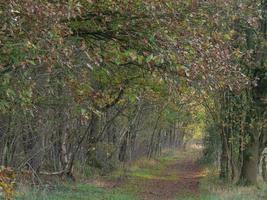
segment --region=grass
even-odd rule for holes
[[[112,177],[116,179],[116,178],[121,177],[126,177],[132,179],[146,179],[161,178],[160,175],[161,173],[168,164],[172,161],[180,159],[181,159],[186,156],[177,154],[177,152],[173,150],[165,150],[160,157],[156,159],[152,158],[153,159],[149,159],[145,157],[137,160],[115,171],[111,176]]]
[[[232,184],[227,184],[220,180],[219,179],[218,171],[216,170],[212,167],[209,167],[205,169],[205,170],[207,174],[201,181],[201,194],[198,200],[266,200],[267,198],[267,186],[264,182],[259,182],[258,185],[254,186],[239,186]],[[186,198],[183,200],[193,200],[193,198]]]
[[[27,187],[20,186],[18,194],[16,198],[14,199],[19,200],[136,200],[136,199],[133,195],[125,193],[124,191],[117,189],[111,190],[113,189],[106,189],[87,184],[83,184],[71,185],[68,184],[66,185],[57,186],[53,189],[44,189],[40,190],[34,189]]]

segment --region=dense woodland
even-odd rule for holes
[[[267,0],[206,0],[76,0],[0,0],[0,165],[19,171],[31,171],[33,177],[39,177],[40,174],[65,176],[74,180],[77,173],[81,173],[89,167],[100,169],[102,174],[108,174],[122,163],[127,163],[144,156],[150,158],[158,156],[164,148],[178,147],[183,149],[188,142],[197,142],[204,146],[203,155],[206,162],[217,163],[220,170],[220,177],[226,181],[239,184],[256,184],[258,169],[262,169],[261,175],[267,182],[266,165],[267,160],[262,157],[262,153],[267,145]],[[34,183],[38,184],[38,178],[33,178]]]

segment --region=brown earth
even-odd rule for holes
[[[149,180],[145,180],[140,188],[143,188],[143,191],[141,195],[141,200],[166,200],[177,199],[181,198],[185,196],[196,197],[196,199],[199,195],[199,180],[201,177],[201,170],[195,161],[189,160],[184,161],[176,161],[168,166],[162,173],[158,178],[153,179]]]
[[[138,196],[140,200],[176,200],[183,199],[186,197],[191,197],[197,200],[200,193],[199,188],[200,179],[203,175],[202,170],[196,160],[196,151],[190,152],[186,152],[176,152],[179,154],[185,154],[184,158],[176,159],[168,161],[165,166],[160,172],[160,173],[152,177],[148,178],[134,178],[119,180],[113,180],[95,179],[86,182],[94,185],[108,189],[118,188],[122,188],[126,185],[136,188]]]

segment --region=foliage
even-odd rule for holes
[[[0,195],[6,200],[10,200],[14,197],[15,193],[15,187],[14,189],[15,184],[14,179],[15,181],[15,172],[12,170],[8,168],[3,168],[1,169],[0,170]]]
[[[7,0],[0,3],[0,165],[29,170],[35,174],[62,175],[73,179],[77,168],[86,169],[99,168],[104,175],[109,173],[122,163],[131,162],[145,155],[150,158],[160,156],[164,148],[183,147],[189,139],[199,140],[205,135],[204,140],[207,156],[211,160],[218,159],[220,153],[221,177],[234,182],[243,179],[249,182],[255,182],[247,172],[251,170],[256,174],[258,161],[253,163],[254,169],[246,169],[247,164],[267,145],[266,126],[266,89],[267,85],[266,68],[266,0],[248,1],[196,1],[168,0],[164,1],[138,0],[131,1],[119,0]],[[137,175],[150,177],[147,172],[136,172]],[[35,184],[41,181],[34,175],[32,179]]]

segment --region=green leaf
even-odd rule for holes
[[[145,61],[148,63],[148,62],[152,61],[154,57],[153,54],[152,54],[148,56]]]

